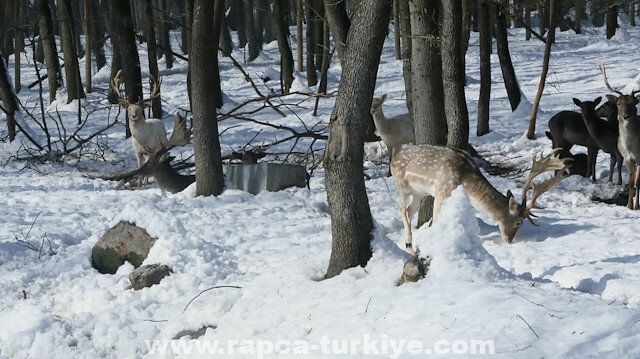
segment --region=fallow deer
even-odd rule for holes
[[[137,102],[131,102],[120,94],[120,79],[121,71],[118,71],[112,82],[112,86],[117,97],[119,105],[127,110],[127,115],[131,132],[132,140],[132,146],[137,157],[138,168],[141,168],[146,161],[167,145],[167,134],[164,124],[161,119],[152,118],[146,119],[144,113],[144,109],[151,106],[153,99],[160,96],[159,86],[160,82],[153,79],[153,85],[150,98],[146,99],[142,99]],[[144,177],[144,184],[148,183],[147,177]],[[143,180],[139,180],[139,185],[143,184]]]
[[[596,106],[601,102],[601,96],[592,101],[581,101],[573,97],[573,101],[581,110],[582,117],[589,134],[603,151],[611,155],[610,162],[609,182],[612,182],[614,168],[617,163],[618,169],[618,185],[622,185],[622,167],[623,157],[619,150],[617,145],[619,136],[618,121],[611,121],[603,120],[597,113]]]
[[[639,102],[639,98],[635,96],[640,90],[634,90],[630,95],[625,95],[619,91],[612,88],[609,83],[603,61],[601,59],[600,64],[600,69],[604,79],[605,84],[610,91],[619,96],[608,95],[609,100],[616,102],[618,110],[618,123],[619,137],[617,145],[620,152],[624,158],[628,173],[629,187],[629,193],[627,207],[634,210],[640,209],[639,199],[640,195],[638,188],[640,184],[640,120],[638,119],[636,106]]]
[[[464,186],[475,209],[487,215],[498,223],[502,237],[507,243],[511,243],[516,233],[526,219],[536,226],[532,219],[535,215],[530,211],[538,207],[534,203],[538,197],[566,177],[569,159],[563,159],[553,156],[561,149],[555,149],[547,156],[541,155],[539,160],[534,154],[531,171],[522,191],[522,202],[518,204],[510,190],[505,196],[489,183],[471,157],[464,151],[446,147],[419,144],[407,147],[395,156],[391,163],[391,172],[396,182],[400,211],[406,234],[406,251],[413,252],[411,224],[413,216],[417,213],[424,198],[428,195],[435,197],[433,212],[432,223],[436,221],[442,205],[454,189],[460,185]],[[556,175],[537,184],[533,183],[533,179],[544,172],[558,170]],[[531,202],[527,204],[527,192],[532,189]]]
[[[408,113],[392,117],[385,117],[382,109],[382,105],[386,99],[386,93],[379,98],[373,98],[371,108],[371,113],[376,127],[382,140],[388,148],[390,160],[400,151],[402,144],[415,143],[415,137],[413,123]]]

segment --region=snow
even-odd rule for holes
[[[375,225],[372,246],[374,253],[366,268],[352,268],[331,279],[323,280],[331,249],[331,229],[322,167],[313,169],[309,187],[252,195],[229,187],[219,197],[196,197],[193,185],[177,195],[162,193],[155,185],[132,191],[115,182],[94,178],[98,174],[123,172],[136,168],[135,156],[121,126],[115,126],[92,141],[82,156],[68,155],[63,163],[14,160],[36,151],[21,133],[15,143],[0,142],[0,207],[0,358],[145,358],[204,357],[206,345],[220,345],[215,352],[230,357],[273,357],[309,353],[308,357],[362,357],[378,353],[384,357],[464,356],[489,347],[501,358],[563,357],[568,358],[623,358],[640,356],[640,214],[621,206],[594,201],[592,197],[613,198],[623,190],[607,181],[609,158],[599,153],[596,184],[585,178],[569,177],[539,199],[539,228],[525,222],[510,246],[501,239],[496,223],[472,210],[465,188],[454,190],[433,226],[414,230],[414,239],[422,254],[433,257],[426,277],[418,282],[395,286],[408,255],[404,251],[404,233],[393,179],[384,176],[387,170],[381,144],[366,144],[367,192]],[[522,30],[510,29],[510,50],[523,95],[521,106],[512,114],[501,78],[497,55],[492,55],[491,133],[469,139],[488,162],[515,169],[505,176],[485,175],[503,193],[510,189],[518,196],[533,154],[551,149],[545,134],[547,119],[560,110],[577,110],[570,98],[590,100],[607,93],[598,68],[598,59],[604,59],[610,83],[624,92],[639,88],[640,70],[636,62],[640,29],[622,26],[614,38],[606,41],[603,29],[585,28],[582,35],[558,33],[536,127],[536,141],[524,136],[538,84],[544,44],[534,39],[525,42]],[[158,285],[135,292],[127,279],[133,266],[126,262],[114,275],[99,274],[90,264],[91,249],[100,236],[121,220],[134,222],[158,239],[144,263],[166,263],[174,272]],[[283,118],[267,108],[246,117],[296,128],[326,129],[334,98],[319,100],[318,116],[312,116],[314,101],[293,94],[280,109],[288,116]],[[222,153],[242,147],[253,138],[252,146],[284,138],[289,132],[237,119],[220,121]],[[395,59],[389,35],[380,65],[376,95],[388,94],[385,111],[389,116],[406,111],[401,64]],[[97,90],[80,103],[92,116],[80,133],[85,136],[113,121],[119,110],[104,101],[109,72],[102,68],[92,79]],[[177,59],[174,69],[161,71],[165,126],[173,126],[171,114],[188,108],[185,86],[186,64]],[[257,95],[228,59],[221,57],[221,75],[225,100],[224,113]],[[255,62],[242,64],[264,94],[278,87],[278,49],[272,45]],[[478,37],[473,33],[466,61],[469,83],[466,90],[473,134],[479,89]],[[290,150],[306,153],[312,147],[316,156],[290,156],[311,169],[321,157],[322,143],[305,139],[292,146],[292,141],[269,148],[282,161]],[[68,129],[75,129],[77,100],[67,105],[62,90],[57,101],[46,108],[53,118],[59,113]],[[37,90],[23,89],[19,96],[24,105],[37,114]],[[335,62],[329,73],[329,92],[336,91],[341,69]],[[304,73],[296,73],[293,91],[310,92]],[[42,144],[46,140],[30,117],[20,118]],[[194,153],[192,145],[171,152],[184,160]],[[31,64],[24,63],[23,84],[35,79]],[[39,247],[44,242],[42,254],[21,246],[18,241],[28,241]],[[233,55],[242,60],[242,48]]]

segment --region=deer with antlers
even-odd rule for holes
[[[429,195],[434,197],[434,205],[432,223],[436,221],[443,203],[460,184],[464,186],[475,209],[487,215],[498,223],[502,237],[507,243],[511,243],[516,233],[527,218],[534,226],[532,209],[540,209],[535,204],[536,199],[566,177],[566,170],[570,159],[561,159],[554,156],[560,149],[555,149],[547,156],[540,155],[540,160],[534,155],[531,169],[522,192],[522,202],[518,203],[510,191],[503,195],[489,183],[471,157],[464,151],[452,148],[422,144],[410,146],[398,153],[391,162],[391,172],[396,182],[400,211],[406,234],[406,250],[413,253],[411,223],[413,216],[417,213],[424,198]],[[545,172],[554,170],[558,171],[554,176],[537,184],[532,182],[535,177]],[[527,193],[531,189],[531,202],[527,203]]]
[[[161,81],[156,81],[152,78],[153,85],[150,98],[141,100],[137,102],[132,102],[122,96],[120,90],[121,81],[120,79],[121,71],[118,71],[112,82],[112,86],[117,97],[120,106],[127,110],[127,115],[129,122],[132,138],[132,146],[137,157],[138,168],[142,167],[144,163],[152,157],[168,144],[167,137],[167,133],[164,124],[161,119],[152,118],[146,119],[144,113],[144,109],[151,106],[153,100],[160,95],[159,85]],[[149,178],[140,176],[138,185],[147,184]]]
[[[627,206],[629,209],[636,210],[640,209],[640,192],[638,188],[640,184],[640,120],[638,119],[636,106],[640,100],[636,95],[640,90],[634,90],[630,95],[625,95],[619,91],[611,87],[609,83],[603,61],[601,59],[600,64],[600,69],[604,79],[605,84],[610,91],[619,96],[607,95],[608,100],[616,103],[618,110],[618,126],[619,136],[617,145],[620,152],[624,158],[628,173],[629,191]]]

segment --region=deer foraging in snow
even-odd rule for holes
[[[625,95],[611,87],[607,78],[604,63],[600,60],[600,69],[604,79],[605,84],[610,91],[615,93],[619,96],[608,96],[609,100],[617,102],[618,114],[618,124],[619,136],[617,145],[620,152],[624,158],[628,173],[629,191],[627,207],[634,210],[640,209],[639,199],[640,195],[638,188],[640,184],[640,120],[638,119],[636,106],[639,102],[639,98],[635,96],[640,90],[635,90],[629,95]]]
[[[112,85],[120,106],[126,109],[132,137],[132,146],[136,155],[138,165],[138,169],[152,156],[162,149],[167,143],[167,134],[164,124],[160,119],[152,118],[146,119],[144,113],[144,109],[151,106],[152,100],[160,95],[159,86],[159,81],[153,81],[152,93],[150,99],[142,99],[137,102],[131,102],[120,94],[120,79],[121,71],[118,72],[112,81]],[[147,183],[146,176],[143,182]],[[140,180],[139,185],[142,184]]]
[[[400,211],[406,234],[406,247],[408,251],[413,252],[411,225],[412,218],[419,210],[422,201],[428,194],[435,198],[433,211],[432,224],[436,221],[442,205],[454,189],[460,185],[464,186],[475,209],[487,215],[498,223],[502,237],[507,243],[511,243],[516,233],[526,219],[536,226],[531,218],[536,216],[530,212],[537,207],[535,203],[537,198],[565,178],[569,159],[562,159],[553,156],[560,150],[555,148],[548,156],[541,155],[539,160],[534,154],[531,171],[522,191],[522,202],[518,204],[510,190],[504,195],[494,188],[481,173],[479,168],[470,156],[464,151],[446,147],[419,144],[410,146],[399,153],[391,162],[391,171],[396,182]],[[547,171],[558,170],[556,175],[537,184],[532,182],[535,177]],[[531,202],[527,203],[527,192],[532,189]]]
[[[411,143],[415,143],[415,139],[413,123],[408,113],[388,118],[384,115],[381,105],[385,102],[387,94],[383,94],[380,98],[373,98],[371,108],[371,112],[376,127],[382,140],[388,148],[390,160],[399,152],[403,144]]]
[[[581,113],[572,111],[561,111],[550,118],[548,122],[549,131],[545,132],[547,137],[552,140],[552,149],[561,148],[559,153],[560,157],[568,157],[571,155],[570,151],[573,145],[580,145],[587,148],[587,178],[591,177],[595,182],[596,178],[595,173],[597,155],[599,147],[595,140],[590,136],[582,118]]]

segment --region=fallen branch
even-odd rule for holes
[[[182,312],[183,313],[184,313],[191,303],[201,295],[206,292],[214,289],[229,288],[239,289],[243,288],[239,286],[228,285],[224,285],[222,286],[216,286],[208,288],[202,291],[189,301],[189,302],[185,307]]]

